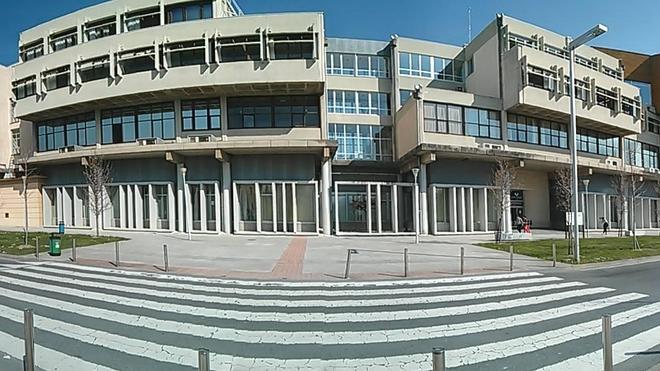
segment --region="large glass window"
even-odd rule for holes
[[[261,40],[259,36],[235,36],[237,37],[222,38],[217,41],[220,46],[220,54],[222,62],[247,61],[256,61],[261,60]]]
[[[314,58],[314,33],[304,33],[302,34],[292,34],[272,35],[268,38],[272,44],[273,59],[279,60],[282,59],[310,59]]]
[[[489,138],[497,139],[501,139],[500,112],[474,108],[466,108],[464,109],[465,117],[465,134],[469,136]]]
[[[205,100],[198,100],[182,101],[182,116],[183,130],[185,131],[200,130],[219,130],[221,127],[221,114],[220,101],[217,99],[209,99]]]
[[[329,139],[338,141],[339,146],[335,158],[337,160],[361,160],[392,161],[392,128],[388,126],[384,126],[360,124],[329,124]]]
[[[193,41],[188,41],[169,44],[165,47],[165,54],[168,59],[168,67],[176,67],[192,65],[201,65],[206,63],[206,59],[205,52],[206,54],[205,41],[203,40],[191,40]]]
[[[73,28],[68,30],[54,34],[50,36],[50,45],[53,52],[68,48],[74,46],[78,43],[78,39],[77,28]]]
[[[155,51],[154,47],[146,47],[148,48],[143,48],[124,51],[117,54],[117,60],[123,74],[129,74],[155,70]]]
[[[411,53],[402,52],[398,54],[400,63],[399,70],[401,75],[421,77],[461,82],[463,79],[463,62],[449,58],[435,57]]]
[[[43,75],[43,82],[45,87],[47,91],[50,91],[66,87],[70,85],[70,68],[68,65],[59,68],[44,72]]]
[[[175,129],[174,108],[172,103],[161,103],[149,105],[102,111],[102,143],[106,144],[132,142],[138,139],[148,139],[152,138],[169,139],[174,139],[175,135]]]
[[[15,129],[11,130],[11,154],[14,155],[20,155],[21,150],[20,133],[20,129]]]
[[[87,23],[84,28],[87,41],[90,41],[102,38],[116,34],[116,17],[112,17],[101,20]]]
[[[265,97],[232,97],[227,99],[228,111],[229,129],[258,128],[266,128],[319,127],[320,123],[319,108],[319,96],[267,96]]]
[[[624,143],[624,159],[626,164],[641,167],[658,169],[659,163],[658,157],[660,153],[660,148],[654,145],[640,142],[631,139],[625,138]]]
[[[543,145],[561,148],[568,148],[568,142],[567,125],[520,115],[508,113],[507,133],[509,141]]]
[[[618,97],[617,93],[615,92],[600,88],[601,87],[596,87],[596,104],[608,108],[613,111],[616,109]]]
[[[152,27],[160,25],[160,7],[154,7],[150,8],[128,13],[124,16],[124,22],[126,30],[131,31]]]
[[[590,130],[579,128],[577,132],[576,141],[577,139],[577,150],[579,151],[607,156],[615,157],[619,157],[619,137],[614,136]]]
[[[202,1],[198,2],[193,2],[173,5],[166,7],[166,23],[173,23],[196,20],[213,18],[213,12],[212,1]]]
[[[27,97],[36,95],[36,76],[31,76],[27,78],[19,81],[15,81],[13,84],[13,91],[14,95],[17,100],[23,99]]]
[[[557,76],[555,72],[547,70],[532,66],[528,66],[528,70],[527,74],[528,80],[528,84],[535,87],[555,92],[557,85]]]
[[[391,115],[390,94],[373,92],[330,90],[328,92],[328,112],[333,113],[356,114],[354,113],[365,114],[369,114],[382,116]]]
[[[108,78],[110,77],[110,60],[108,56],[103,57],[94,59],[80,62],[78,64],[78,73],[82,82],[86,82],[96,80]]]
[[[24,45],[20,47],[20,51],[19,51],[22,62],[26,62],[44,55],[44,48],[43,39],[40,39],[33,42]]]
[[[376,55],[369,55],[338,53],[327,53],[327,73],[330,75],[342,75],[351,76],[370,77],[385,78],[389,77],[389,59],[385,57]]]
[[[428,132],[445,133],[461,135],[463,134],[463,116],[462,107],[458,106],[439,103],[428,102],[424,102],[424,130]]]
[[[94,112],[87,114],[67,117],[46,122],[37,123],[37,147],[39,152],[55,150],[65,147],[74,146],[91,146],[96,144],[96,125]]]

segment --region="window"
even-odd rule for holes
[[[165,54],[168,59],[168,67],[178,67],[192,65],[201,65],[206,64],[206,49],[204,40],[194,40],[192,41],[180,42],[166,45],[165,50]]]
[[[11,154],[14,155],[20,155],[21,150],[20,137],[20,129],[15,129],[11,130]]]
[[[36,76],[31,76],[25,79],[13,82],[13,91],[14,95],[17,100],[24,99],[24,98],[36,95]]]
[[[212,1],[203,1],[201,2],[195,2],[172,5],[166,8],[166,23],[173,23],[213,18],[213,12]]]
[[[648,131],[656,134],[660,134],[660,120],[654,118],[647,114],[646,116],[647,122],[647,129]]]
[[[469,136],[478,137],[497,139],[501,139],[500,112],[474,108],[464,108],[465,120],[465,134]]]
[[[262,128],[320,127],[319,102],[319,96],[267,96],[265,97],[232,97],[227,99],[228,111],[228,123],[229,129]]]
[[[338,75],[353,76],[368,77],[385,78],[389,77],[389,59],[383,56],[371,55],[341,54],[343,53],[327,53],[327,65],[326,72],[330,75]]]
[[[96,144],[96,124],[94,112],[88,114],[73,116],[46,122],[37,123],[37,147],[39,152],[55,150],[65,147],[74,146],[91,146]]]
[[[43,82],[45,87],[47,91],[50,91],[66,87],[70,85],[70,68],[68,65],[53,70],[47,71],[43,73]]]
[[[590,83],[586,81],[575,79],[574,84],[575,82],[575,98],[583,101],[588,102],[590,98],[591,94]],[[564,93],[569,96],[570,93],[570,80],[569,76],[565,76],[565,84]]]
[[[182,101],[182,114],[183,130],[185,131],[200,130],[219,130],[221,127],[221,114],[220,101],[217,99],[209,99],[205,100],[198,100]]]
[[[136,49],[118,53],[117,58],[119,67],[123,74],[129,74],[147,71],[151,71],[155,70],[155,54],[154,47],[150,47],[146,48]]]
[[[466,66],[466,76],[467,76],[471,75],[474,71],[474,62],[473,58],[471,58],[467,61]]]
[[[561,148],[568,148],[568,140],[567,125],[520,115],[508,113],[507,133],[509,141],[543,145],[546,146]]]
[[[155,8],[150,8],[128,13],[124,17],[124,21],[125,27],[127,31],[133,31],[137,30],[156,26],[160,26],[160,7],[153,7]]]
[[[90,41],[102,38],[116,34],[116,17],[111,17],[113,18],[108,18],[94,22],[90,22],[85,25],[85,36],[87,41]]]
[[[175,130],[174,107],[172,103],[161,103],[127,108],[102,111],[102,143],[107,144],[132,142],[138,139],[160,138],[161,139],[174,139],[175,135]]]
[[[606,156],[615,157],[619,157],[619,137],[614,136],[590,130],[580,128],[578,129],[576,138],[578,151]]]
[[[623,113],[637,118],[641,117],[641,102],[637,100],[622,96],[621,99],[622,99],[621,103],[622,111]]]
[[[392,128],[388,126],[369,125],[357,124],[329,124],[329,139],[338,141],[339,145],[335,157],[336,160],[363,160],[386,161],[392,161]]]
[[[86,82],[96,80],[104,79],[110,77],[110,60],[108,56],[103,57],[94,59],[81,62],[78,63],[78,73],[82,82]]]
[[[608,108],[613,111],[615,111],[617,106],[618,96],[616,92],[614,92],[600,88],[601,87],[596,87],[596,104]]]
[[[400,74],[404,75],[421,77],[460,82],[462,81],[462,62],[440,57],[434,57],[418,54],[399,52],[400,70]]]
[[[50,36],[50,46],[53,52],[65,49],[74,46],[78,43],[78,39],[77,28],[73,28],[59,33],[54,34]]]
[[[40,39],[33,42],[24,45],[20,47],[20,51],[19,51],[22,62],[26,62],[33,59],[43,56],[44,52],[43,43],[43,39]]]
[[[642,143],[631,139],[625,138],[624,143],[624,160],[626,164],[640,167],[644,167],[642,152]]]
[[[659,153],[658,147],[653,145],[642,143],[642,156],[643,166],[646,168],[653,168],[658,169],[658,151]]]
[[[220,46],[220,54],[222,62],[247,61],[256,61],[261,60],[261,55],[262,51],[261,46],[261,41],[259,36],[240,36],[234,37],[217,39]]]
[[[390,95],[385,93],[373,92],[330,90],[328,92],[328,113],[338,113],[353,114],[357,113],[384,116],[391,114]]]
[[[463,135],[463,118],[462,107],[458,106],[438,103],[424,102],[424,130],[428,132],[445,133]]]
[[[528,84],[535,87],[555,92],[557,84],[557,76],[555,72],[546,70],[532,66],[528,66]]]
[[[314,59],[314,33],[304,33],[302,34],[294,34],[272,35],[269,38],[272,43],[272,55],[274,60],[289,59]]]

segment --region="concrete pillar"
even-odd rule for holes
[[[512,226],[511,211],[510,213],[511,207],[511,200],[510,193],[506,193],[504,194],[503,195],[504,203],[502,219],[504,222],[504,233],[507,234],[511,234],[512,232]]]
[[[419,177],[420,197],[421,219],[420,223],[421,227],[421,234],[428,235],[428,228],[429,224],[428,215],[428,208],[427,187],[428,189],[427,180],[427,164],[421,164],[420,167]]]
[[[127,212],[126,210],[127,218],[127,223],[126,228],[134,228],[135,225],[134,220],[134,212],[135,208],[134,203],[135,197],[134,199],[133,192],[134,188],[133,185],[126,185],[126,204]]]
[[[176,167],[177,177],[176,176],[177,181],[176,185],[177,189],[177,197],[176,195],[177,203],[177,230],[180,232],[184,232],[184,222],[185,218],[184,201],[184,192],[182,171],[181,171],[184,166],[184,163],[177,163]]]
[[[126,204],[126,199],[125,186],[121,185],[118,186],[119,198],[119,203],[120,217],[119,215],[120,222],[119,224],[120,228],[126,228],[126,219],[127,221],[126,215],[127,211],[125,206]]]
[[[488,190],[487,188],[483,188],[482,190],[481,188],[481,203],[482,207],[480,215],[482,228],[482,231],[487,232],[488,230]]]
[[[231,176],[231,165],[228,159],[222,163],[222,213],[223,213],[222,217],[223,231],[228,234],[231,233]]]
[[[465,192],[465,188],[461,186],[459,195],[460,197],[460,204],[459,202],[460,208],[460,226],[459,230],[462,232],[466,232],[467,231],[466,224],[466,211]]]
[[[332,169],[331,160],[329,159],[322,162],[321,175],[321,196],[322,200],[321,204],[321,222],[324,235],[331,235],[332,230],[331,226],[330,197],[332,186]]]
[[[456,191],[456,187],[451,187],[450,198],[449,196],[450,210],[450,230],[455,233],[458,231],[457,224],[457,201],[456,197],[457,195]]]
[[[141,189],[139,185],[135,185],[133,194],[134,196],[135,220],[135,228],[140,229],[144,228],[143,222],[144,220],[143,200],[143,196],[141,193]]]
[[[167,184],[168,202],[168,229],[174,233],[176,224],[175,221],[175,207],[174,186],[171,184]]]
[[[467,199],[468,203],[467,201],[468,221],[467,219],[468,226],[467,231],[472,232],[474,231],[474,197],[473,188],[468,188]]]
[[[626,197],[623,202],[623,217],[621,222],[623,222],[623,227],[622,229],[626,231],[630,230],[629,226],[630,226],[629,220],[628,203],[628,198]]]

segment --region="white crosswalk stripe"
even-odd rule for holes
[[[447,348],[447,366],[466,370],[505,368],[528,357],[542,358],[544,363],[535,366],[549,370],[598,369],[601,356],[599,349],[600,315],[612,313],[614,329],[624,328],[632,336],[615,339],[615,362],[619,364],[635,356],[629,353],[650,349],[660,344],[660,303],[654,302],[645,294],[624,292],[532,272],[438,279],[379,282],[308,282],[302,283],[256,282],[148,274],[56,263],[0,271],[0,353],[15,359],[22,358],[21,336],[22,308],[34,308],[37,345],[37,366],[43,370],[88,369],[192,370],[197,366],[197,348],[208,348],[212,354],[211,361],[213,370],[336,370],[373,368],[415,370],[431,368],[430,349],[438,344]],[[575,341],[584,343],[583,351],[573,355]]]

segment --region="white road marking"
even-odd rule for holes
[[[554,301],[614,291],[614,289],[598,287],[567,291],[539,296],[519,298],[504,301],[449,307],[396,311],[367,312],[321,313],[317,312],[303,313],[269,312],[255,312],[217,309],[179,304],[162,303],[157,301],[137,299],[126,297],[57,286],[52,284],[40,283],[36,289],[57,293],[140,308],[146,308],[159,311],[217,318],[221,318],[248,321],[275,321],[292,323],[297,322],[324,322],[328,323],[351,322],[370,322],[404,320],[479,313],[510,308],[546,303]],[[0,276],[0,280],[10,284],[30,288],[36,288],[32,282]],[[584,286],[579,284],[574,287]]]
[[[458,301],[474,300],[529,293],[570,288],[585,285],[579,282],[571,282],[488,291],[449,295],[394,298],[327,300],[300,300],[264,299],[252,299],[212,296],[175,292],[168,292],[137,287],[133,287],[75,279],[63,277],[57,277],[57,282],[74,284],[86,287],[98,288],[144,295],[177,299],[187,301],[195,301],[219,304],[240,305],[254,307],[293,307],[297,308],[312,307],[338,308],[343,307],[370,307],[420,304],[443,303]],[[17,271],[12,273],[21,276],[47,280],[53,279],[48,275],[24,271]]]
[[[613,344],[613,364],[619,364],[633,357],[638,352],[642,352],[660,345],[660,326],[642,332],[628,338]],[[562,362],[539,369],[543,371],[562,371],[566,370],[599,371],[603,369],[603,357],[602,350],[593,352],[576,357],[568,359]]]
[[[300,282],[276,281],[235,280],[229,279],[218,279],[143,272],[128,271],[89,266],[75,265],[64,263],[54,262],[47,264],[51,265],[89,271],[112,273],[117,273],[128,276],[135,276],[165,279],[176,281],[204,283],[215,285],[237,285],[249,287],[281,287],[285,288],[289,287],[304,288],[314,287],[329,288],[353,288],[369,290],[378,287],[386,287],[416,285],[430,285],[487,281],[505,279],[542,276],[542,274],[535,272],[525,272],[487,275],[454,277],[447,278],[404,280],[376,281],[349,281],[345,282],[313,281]]]
[[[120,277],[98,273],[86,273],[50,268],[46,266],[32,267],[31,271],[38,271],[43,273],[64,274],[74,275],[78,277],[90,279],[99,279],[119,283],[139,284],[158,288],[187,290],[202,293],[224,293],[254,295],[267,295],[292,297],[299,296],[317,296],[322,297],[355,296],[363,297],[369,296],[407,294],[412,295],[439,292],[449,292],[521,285],[526,285],[562,281],[559,277],[517,278],[505,281],[491,281],[480,283],[457,284],[453,285],[404,288],[396,288],[365,290],[323,290],[313,289],[299,290],[271,289],[267,290],[250,288],[237,288],[218,286],[204,286],[181,283],[166,282],[149,280],[145,277],[136,278]]]
[[[536,312],[463,323],[389,330],[314,332],[306,331],[289,332],[272,330],[258,331],[214,327],[157,319],[152,317],[135,315],[109,310],[81,305],[7,289],[0,288],[0,295],[18,300],[37,303],[40,305],[75,314],[81,313],[94,318],[103,318],[114,322],[161,331],[186,334],[199,337],[220,340],[251,343],[294,344],[304,344],[321,343],[325,345],[338,344],[363,344],[394,341],[406,341],[463,335],[524,325],[595,310],[643,298],[648,295],[632,293],[568,305]]]

